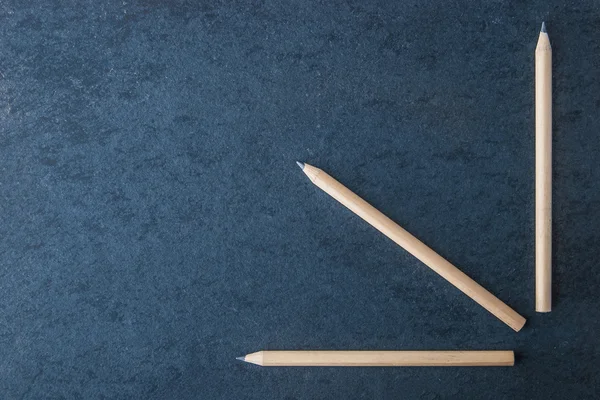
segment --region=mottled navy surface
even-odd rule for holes
[[[600,5],[591,1],[476,2],[464,1],[275,1],[271,2],[171,1],[38,1],[0,0],[0,399],[431,399],[452,398],[587,399],[600,396],[600,271],[597,264],[600,251]],[[554,51],[554,311],[548,315],[534,313],[534,165],[533,56],[541,21],[546,20]],[[310,183],[295,164],[296,159],[321,167],[440,253],[529,319],[522,332],[516,333]],[[262,368],[236,361],[235,357],[262,349],[514,349],[519,356],[515,368],[349,368]]]

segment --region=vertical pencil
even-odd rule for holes
[[[323,367],[327,366],[342,367],[365,367],[456,366],[514,366],[514,351],[503,351],[498,351],[258,351],[236,359],[261,366],[306,366]]]
[[[419,240],[382,213],[369,204],[332,177],[320,169],[307,164],[297,162],[303,171],[313,183],[371,225],[414,256],[457,288],[513,329],[518,332],[526,322],[525,318],[520,315],[476,282]]]
[[[536,191],[535,195],[536,201],[536,241],[535,246],[536,250],[535,265],[536,284],[535,295],[536,299],[535,306],[537,312],[551,312],[552,251],[551,240],[552,202],[552,51],[545,24],[543,22],[535,53],[535,110],[536,130],[535,141],[536,173]]]

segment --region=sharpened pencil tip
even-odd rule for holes
[[[297,161],[296,160],[297,165],[303,170],[304,168],[304,163]]]
[[[236,360],[245,361],[245,356],[241,356],[243,357],[236,357]]]
[[[545,22],[542,22],[541,31],[543,33],[547,33],[546,28]]]

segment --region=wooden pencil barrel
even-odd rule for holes
[[[536,168],[536,191],[535,195],[536,201],[536,241],[535,245],[536,251],[535,265],[536,285],[535,297],[536,311],[541,312],[551,312],[552,252],[551,234],[552,214],[552,52],[547,32],[541,32],[539,38],[535,54],[535,113],[536,125],[535,146]]]
[[[301,366],[366,367],[435,366],[514,366],[514,351],[262,351],[247,355],[244,361],[264,366]]]
[[[498,318],[518,332],[525,323],[525,319],[449,262],[408,232],[329,175],[318,168],[305,164],[303,170],[313,183],[330,195],[418,259]]]

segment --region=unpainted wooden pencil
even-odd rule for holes
[[[535,246],[536,250],[535,265],[536,284],[535,288],[535,306],[537,312],[551,312],[552,258],[551,228],[552,222],[552,49],[544,22],[542,26],[535,52],[535,118],[536,124],[535,139],[536,175],[536,212],[535,216],[536,224],[536,237]]]
[[[514,366],[514,355],[513,351],[259,351],[236,359],[262,366],[309,366],[364,367],[454,366]]]
[[[298,162],[298,164],[313,183],[345,206],[418,259],[502,321],[516,331],[520,330],[527,320],[513,310],[476,282],[419,240],[332,177],[320,169],[307,164]]]

